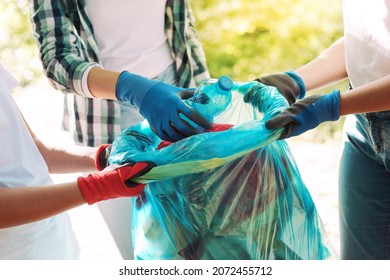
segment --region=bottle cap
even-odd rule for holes
[[[221,76],[218,80],[218,85],[222,90],[227,91],[231,90],[234,84],[232,79],[228,76]]]

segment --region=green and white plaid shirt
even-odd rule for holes
[[[94,36],[91,22],[87,14],[85,0],[37,0],[31,1],[31,16],[33,27],[45,73],[53,86],[65,93],[64,114],[64,128],[72,133],[74,140],[78,143],[88,146],[98,146],[104,143],[111,143],[121,131],[120,124],[120,109],[117,101],[88,98],[82,89],[82,75],[86,69],[95,64],[99,64],[98,57],[98,47]],[[182,0],[167,0],[165,19],[165,30],[175,63],[178,79],[178,87],[194,87],[210,76],[206,65],[204,52],[199,41],[193,25],[194,19],[188,1]]]

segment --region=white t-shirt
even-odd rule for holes
[[[0,63],[0,123],[1,139],[0,168],[0,187],[6,187],[10,188],[14,187],[46,185],[53,184],[52,179],[50,178],[47,166],[32,138],[25,124],[11,95],[11,90],[17,83],[15,79],[9,73]],[[51,218],[19,226],[0,229],[0,259],[6,260],[21,259],[36,259],[40,260],[53,259],[77,259],[79,255],[79,248],[69,218],[67,214],[61,214]]]
[[[346,54],[346,65],[349,78],[353,87],[357,87],[376,80],[390,74],[390,1],[386,0],[377,0],[373,1],[361,0],[343,0],[344,27]]]
[[[166,0],[109,0],[86,0],[87,8],[99,49],[99,59],[102,66],[107,69],[115,71],[121,71],[126,70],[149,78],[153,78],[165,70],[173,61],[170,49],[168,45],[164,30],[165,18],[165,10]]]

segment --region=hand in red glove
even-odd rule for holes
[[[80,190],[86,202],[91,205],[97,202],[113,198],[137,196],[143,192],[145,185],[131,181],[132,178],[135,178],[143,175],[150,171],[156,165],[152,162],[139,162],[132,165],[126,164],[110,170],[106,170],[88,175],[87,177],[79,177],[77,180]]]
[[[98,170],[101,171],[109,165],[108,160],[108,158],[110,154],[112,145],[110,144],[102,144],[98,149],[95,154],[95,165]]]

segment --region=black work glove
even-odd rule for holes
[[[265,85],[269,86],[273,86],[277,88],[280,93],[284,96],[290,105],[296,102],[296,98],[300,99],[304,97],[306,93],[306,88],[302,78],[293,71],[288,71],[284,73],[274,74],[257,78],[255,80]]]
[[[338,90],[334,90],[331,94],[321,94],[309,96],[297,101],[291,105],[288,109],[272,118],[266,122],[266,128],[272,130],[282,128],[284,128],[282,133],[279,139],[283,139],[299,135],[307,131],[316,127],[320,124],[326,121],[335,121],[339,119],[340,115],[340,93]]]

